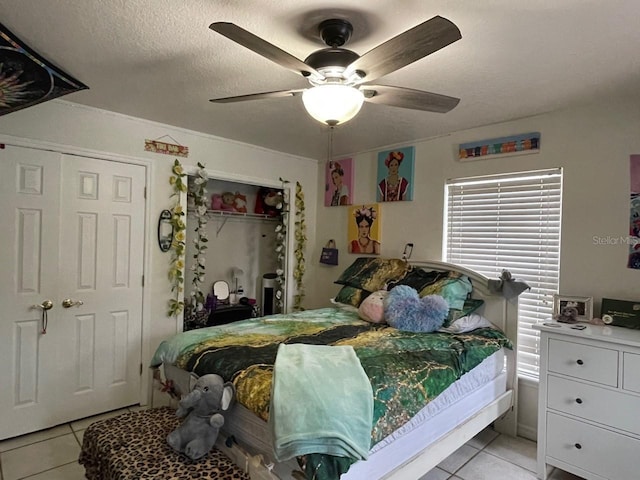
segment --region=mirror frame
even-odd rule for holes
[[[212,290],[218,301],[224,301],[229,299],[230,292],[228,283],[224,280],[220,280],[213,283]],[[226,297],[219,294],[221,293],[225,293],[226,291]]]

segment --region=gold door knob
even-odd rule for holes
[[[69,298],[67,298],[62,301],[62,306],[65,308],[70,308],[70,307],[83,305],[83,301],[79,300],[75,301]]]
[[[36,305],[32,305],[31,309],[32,308],[38,308],[44,311],[48,310],[52,308],[53,308],[53,303],[52,301],[47,299],[42,302],[42,304]]]

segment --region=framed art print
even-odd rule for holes
[[[0,116],[77,91],[89,88],[88,87],[56,67],[32,50],[8,30],[4,25],[0,24]]]
[[[377,182],[377,199],[379,202],[400,201],[409,201],[413,199],[414,154],[414,147],[411,146],[387,151],[379,152],[378,157]]]
[[[380,255],[381,240],[380,237],[380,209],[378,204],[370,204],[366,205],[359,205],[351,208],[348,218],[348,238],[349,242],[348,249],[349,254],[350,253]]]
[[[333,206],[352,205],[354,180],[353,161],[350,157],[345,159],[328,161],[326,165],[325,186],[325,206]]]

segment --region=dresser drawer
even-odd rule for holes
[[[617,387],[618,381],[618,351],[560,340],[549,339],[548,371],[559,373],[594,382],[610,386]]]
[[[640,355],[627,352],[623,352],[623,384],[622,388],[629,391],[640,393]]]
[[[640,411],[640,397],[605,389],[601,387],[590,385],[567,379],[549,375],[548,379],[547,402],[548,408],[556,410],[629,432],[640,435],[640,416],[634,413]]]
[[[638,480],[638,452],[640,452],[640,441],[635,439],[600,428],[589,425],[552,413],[547,413],[546,455],[612,480]]]

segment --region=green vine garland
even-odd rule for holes
[[[294,297],[294,303],[293,307],[294,311],[304,310],[302,303],[305,295],[303,282],[303,278],[305,271],[305,255],[304,255],[307,239],[306,235],[305,212],[304,194],[300,183],[296,182],[295,204],[296,208],[296,213],[295,230],[294,234],[295,240],[294,255],[296,262],[293,272],[293,277],[296,283],[296,294]]]
[[[186,175],[180,162],[176,159],[172,168],[173,175],[170,176],[169,181],[173,188],[173,192],[171,197],[175,197],[174,204],[171,209],[172,216],[171,221],[173,228],[173,238],[171,246],[171,257],[168,275],[171,285],[172,297],[168,303],[168,316],[176,316],[182,312],[184,308],[184,302],[179,300],[180,296],[184,289],[184,269],[185,243],[185,231],[186,227],[185,218],[185,213],[182,208],[180,200],[181,194],[187,192],[187,184],[185,180]]]
[[[189,192],[194,204],[194,215],[198,221],[195,229],[196,237],[194,242],[195,246],[194,260],[191,269],[193,273],[191,297],[191,306],[196,313],[204,309],[205,295],[200,287],[204,281],[207,244],[208,241],[206,228],[207,222],[207,211],[208,203],[206,186],[208,181],[208,175],[204,165],[198,162],[198,170],[190,185]]]
[[[281,213],[279,217],[279,222],[275,229],[276,235],[276,246],[275,250],[277,259],[276,280],[278,283],[278,287],[275,292],[275,304],[278,310],[282,312],[284,308],[284,295],[286,278],[285,277],[286,240],[287,222],[289,211],[289,204],[288,191],[283,187],[290,182],[279,177],[282,184],[283,200],[282,205],[278,205],[276,208],[280,209]]]

